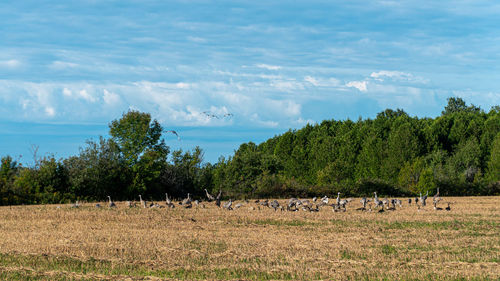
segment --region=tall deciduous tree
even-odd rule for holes
[[[147,191],[148,185],[153,184],[154,181],[159,178],[162,169],[165,165],[169,151],[169,148],[162,137],[163,129],[157,120],[152,120],[150,113],[144,113],[137,111],[130,111],[122,115],[121,119],[115,120],[110,123],[110,133],[112,140],[116,142],[125,160],[129,165],[132,170],[133,176],[133,181],[130,192],[143,192]]]

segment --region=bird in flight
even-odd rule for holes
[[[218,115],[208,111],[204,111],[203,114],[205,115],[209,118],[214,118],[218,119],[225,118],[230,118],[234,116],[234,114],[230,113],[226,113],[222,115]]]
[[[181,140],[181,139],[178,133],[174,130],[167,130],[164,132],[168,133],[168,132],[172,133],[177,136],[177,138],[180,142]]]

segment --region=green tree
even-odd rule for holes
[[[120,154],[118,146],[113,140],[100,137],[99,142],[87,141],[87,146],[81,149],[79,155],[68,158],[63,162],[69,173],[70,192],[79,197],[97,200],[105,199],[109,195],[116,199],[124,199],[130,196],[134,196],[137,194],[130,194],[128,188],[130,185],[130,169]]]
[[[494,140],[493,144],[492,145],[490,158],[488,162],[488,180],[492,182],[499,182],[500,180],[500,133],[498,133]]]
[[[130,193],[142,193],[147,192],[148,186],[151,186],[161,176],[161,171],[165,166],[169,152],[169,148],[162,137],[163,129],[157,120],[152,120],[150,114],[136,111],[129,111],[122,116],[119,120],[115,120],[110,123],[110,134],[113,141],[117,143],[121,153],[131,169],[133,177]]]

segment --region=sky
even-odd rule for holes
[[[39,156],[50,155],[60,158],[77,155],[87,140],[96,140],[101,136],[108,137],[108,124],[130,110],[148,112],[167,130],[177,130],[181,140],[166,132],[164,138],[172,149],[190,150],[198,145],[205,151],[205,161],[214,163],[222,156],[229,157],[244,141],[259,143],[289,130],[331,119],[342,120],[374,117],[387,108],[402,109],[412,116],[439,117],[448,97],[459,97],[487,111],[500,103],[500,30],[498,26],[500,3],[480,0],[459,1],[223,1],[81,0],[34,0],[0,1],[0,156],[10,155],[22,163],[31,161],[36,147]]]

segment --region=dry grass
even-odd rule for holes
[[[354,211],[360,205],[357,199],[345,213],[333,213],[330,207],[324,207],[319,213],[293,212],[276,212],[271,209],[251,210],[252,202],[237,210],[226,211],[209,204],[206,209],[182,209],[157,209],[127,208],[119,201],[117,209],[95,209],[91,203],[74,210],[64,205],[58,210],[55,205],[0,207],[0,278],[6,280],[35,280],[126,279],[137,280],[161,278],[170,279],[241,279],[264,280],[276,279],[301,280],[323,279],[350,280],[500,280],[500,197],[475,197],[471,198],[443,198],[454,203],[451,211],[434,211],[431,206],[420,212],[413,206],[392,212],[374,213]]]

